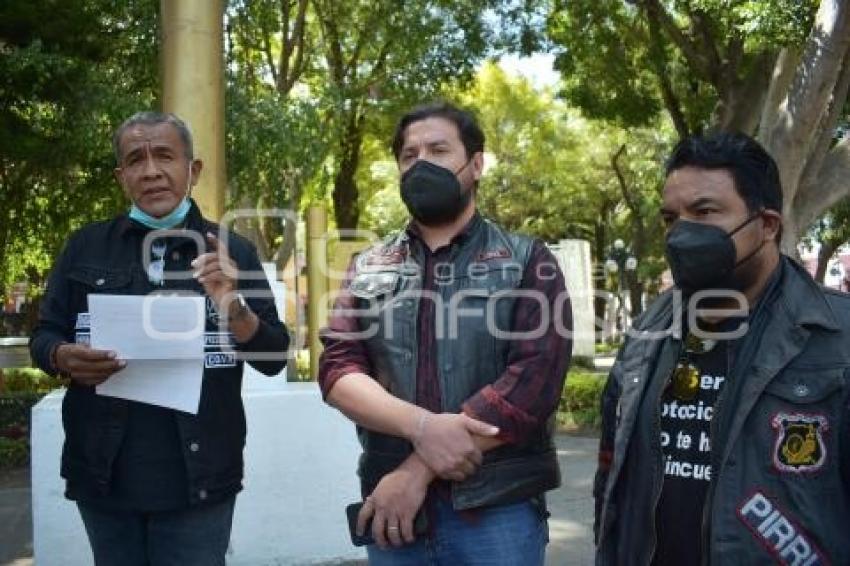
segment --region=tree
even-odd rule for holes
[[[337,227],[347,229],[356,228],[361,214],[357,176],[364,139],[367,132],[383,131],[389,138],[386,116],[398,114],[402,109],[435,95],[444,83],[469,81],[476,64],[487,51],[493,36],[485,24],[486,11],[501,3],[491,0],[471,0],[460,4],[421,0],[406,2],[403,7],[389,0],[337,2],[333,0],[312,0],[321,33],[322,51],[326,67],[336,143],[334,151],[334,176],[332,196]]]
[[[536,91],[525,79],[507,76],[498,66],[489,63],[480,70],[472,87],[457,94],[458,99],[477,110],[487,139],[484,175],[479,186],[477,199],[484,213],[511,229],[539,237],[550,242],[565,238],[588,239],[592,244],[593,255],[597,265],[603,264],[611,244],[617,237],[628,241],[639,262],[639,272],[627,282],[633,293],[632,303],[637,312],[641,310],[644,282],[654,281],[664,269],[662,231],[659,217],[661,174],[656,165],[672,142],[672,130],[661,121],[652,128],[625,129],[603,121],[588,120],[562,102],[553,99],[550,93]],[[598,270],[597,288],[604,288],[610,284],[603,271]]]
[[[367,137],[389,138],[393,118],[409,106],[435,96],[446,82],[461,83],[470,79],[476,62],[497,42],[519,41],[527,12],[505,0],[476,0],[469,2],[418,0],[400,5],[389,0],[340,2],[328,0],[232,0],[228,12],[228,31],[233,49],[234,84],[240,83],[246,97],[268,96],[269,88],[275,88],[281,113],[289,110],[293,96],[313,106],[317,118],[312,131],[331,143],[327,147],[327,165],[332,187],[330,191],[337,228],[357,229],[363,204],[373,192],[370,186],[361,196],[362,154]],[[515,23],[510,34],[499,36],[485,23],[502,17]],[[288,149],[281,146],[272,152],[287,156]],[[248,187],[245,194],[268,194]],[[319,181],[324,180],[324,171],[316,171]],[[301,191],[290,196],[297,201]]]
[[[818,253],[816,270],[814,276],[818,282],[823,283],[829,263],[836,251],[850,240],[850,197],[834,206],[813,224],[806,239],[812,242],[818,242]]]
[[[157,2],[150,0],[117,4],[110,0],[86,0],[74,3],[24,0],[10,0],[0,5],[0,266],[0,288],[24,278],[37,290],[46,272],[71,230],[86,222],[106,217],[125,206],[125,199],[111,176],[115,163],[111,146],[112,129],[130,113],[153,106],[157,81],[155,45]]]
[[[850,193],[850,186],[842,181],[850,172],[850,139],[834,143],[836,128],[846,115],[845,106],[850,78],[850,3],[830,0],[819,3],[793,0],[755,0],[741,3],[724,0],[685,0],[678,2],[659,0],[572,0],[555,2],[547,27],[550,39],[562,48],[556,64],[565,77],[564,95],[592,116],[615,120],[626,125],[646,124],[662,107],[668,113],[680,136],[715,128],[755,133],[779,163],[785,198],[785,252],[796,253],[796,243],[806,226],[827,208]]]
[[[315,27],[308,16],[308,0],[230,0],[226,12],[227,63],[226,146],[229,185],[228,198],[230,206],[242,209],[286,209],[294,215],[287,218],[259,215],[237,221],[235,228],[250,238],[257,246],[261,258],[275,262],[282,270],[295,250],[296,215],[299,211],[305,189],[316,177],[329,150],[328,140],[321,109],[321,101],[297,91],[299,86],[315,72]]]

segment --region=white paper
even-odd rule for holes
[[[204,365],[205,298],[198,296],[172,296],[158,295],[136,296],[90,294],[88,298],[91,326],[91,348],[116,351],[120,359],[127,361],[127,366],[96,387],[97,393],[171,408],[196,415],[200,399]]]
[[[200,398],[203,373],[203,360],[173,359],[175,360],[129,360],[126,367],[95,387],[98,394],[126,399],[170,408],[197,415]]]

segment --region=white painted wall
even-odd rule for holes
[[[305,564],[364,558],[365,552],[350,545],[344,509],[347,504],[359,499],[355,468],[359,450],[352,424],[322,401],[316,383],[286,383],[280,378],[266,378],[247,367],[243,391],[248,429],[244,490],[237,498],[228,564],[236,566],[256,566],[286,564]],[[75,506],[63,497],[64,482],[58,474],[63,434],[61,422],[62,391],[49,395],[33,408],[32,443],[32,491],[35,563],[39,566],[87,565],[93,563],[84,529]]]
[[[566,239],[549,246],[564,274],[567,288],[570,298],[573,316],[573,356],[593,357],[595,353],[595,327],[593,302],[594,296],[590,243],[584,240]]]

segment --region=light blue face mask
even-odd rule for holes
[[[168,214],[159,218],[154,217],[146,213],[134,204],[131,207],[129,214],[130,218],[152,229],[170,229],[182,223],[185,219],[191,207],[191,205],[188,197],[184,197],[180,204]]]
[[[171,229],[183,223],[191,207],[191,205],[188,195],[191,194],[192,164],[190,160],[189,167],[187,185],[187,194],[178,206],[168,214],[159,218],[153,217],[142,210],[134,203],[131,207],[129,214],[130,218],[152,229]]]

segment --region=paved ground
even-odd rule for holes
[[[592,540],[593,510],[592,488],[593,478],[596,468],[598,439],[563,435],[559,435],[557,439],[558,453],[562,473],[563,483],[562,487],[550,493],[548,499],[551,515],[549,522],[550,542],[547,552],[547,565],[572,566],[592,565],[594,546]]]
[[[597,439],[565,435],[556,437],[563,478],[563,487],[550,493],[548,500],[552,516],[550,520],[550,543],[547,553],[547,566],[580,566],[592,564],[593,553],[592,534],[593,506],[591,492],[593,475],[596,464]],[[15,470],[11,472],[0,472],[0,566],[32,566],[32,529],[29,480],[28,470]]]
[[[24,469],[8,471],[0,471],[0,564],[20,566],[31,564],[32,548],[32,529],[29,482],[29,469]]]

